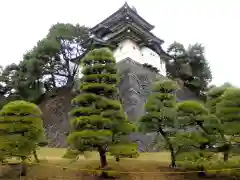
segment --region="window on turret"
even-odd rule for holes
[[[136,48],[134,45],[133,47],[134,51]]]

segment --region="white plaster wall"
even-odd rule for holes
[[[161,63],[160,74],[163,74],[161,75],[165,76],[167,75],[166,68],[166,63],[162,60],[159,62]]]
[[[118,62],[125,59],[126,58],[130,58],[135,61],[141,64],[147,63],[159,69],[161,75],[166,76],[166,69],[164,61],[161,60],[159,55],[148,47],[144,47],[140,48],[135,42],[129,39],[127,39],[119,43],[119,44],[117,49],[113,51],[114,57],[116,58],[116,62]],[[81,77],[81,69],[79,69],[79,77]]]
[[[119,44],[117,49],[113,52],[117,62],[118,62],[128,57],[142,64],[143,62],[142,55],[139,46],[134,42],[131,40],[127,39],[119,43]]]
[[[166,71],[165,62],[161,60],[160,56],[155,52],[149,48],[147,47],[142,47],[140,51],[141,51],[143,62],[143,63],[147,63],[150,64],[155,67],[159,69],[160,72],[159,73],[165,76],[166,76]]]

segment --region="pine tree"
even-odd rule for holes
[[[232,146],[238,144],[239,144],[240,134],[240,88],[228,88],[222,95],[220,102],[216,105],[216,113],[217,115],[220,119],[223,125],[224,129],[224,136],[227,138],[226,143],[224,147],[225,152],[224,157],[224,161],[228,161],[229,151],[230,151]]]
[[[178,116],[178,126],[179,128],[176,134],[175,138],[172,139],[174,145],[180,149],[184,149],[179,153],[180,158],[182,156],[184,160],[192,161],[198,166],[199,170],[203,171],[205,162],[210,160],[215,157],[215,153],[212,151],[214,146],[218,143],[220,136],[219,132],[221,128],[221,124],[219,120],[216,116],[211,115],[205,107],[201,103],[191,100],[179,102],[177,106]]]
[[[211,114],[220,120],[221,118],[221,114],[216,112],[218,103],[220,103],[222,99],[222,97],[225,91],[231,87],[233,87],[230,85],[225,83],[225,84],[219,87],[215,87],[211,89],[207,92],[207,99],[206,106],[209,110]],[[225,135],[224,127],[224,123],[222,122],[220,122],[223,128],[222,129],[221,128],[219,132],[221,136],[221,143],[220,141],[218,150],[219,152],[223,152],[224,160],[225,161],[229,160],[228,159],[229,153],[230,148],[229,143]]]
[[[142,131],[146,133],[149,132],[157,132],[158,136],[162,136],[166,142],[166,146],[167,146],[171,153],[171,166],[174,167],[176,166],[174,149],[170,140],[169,136],[173,133],[174,123],[175,125],[176,112],[175,108],[176,102],[176,98],[174,94],[174,92],[177,88],[178,87],[176,83],[174,81],[170,80],[166,80],[162,81],[159,81],[154,84],[152,89],[152,93],[149,97],[145,106],[146,114],[140,119],[139,123],[139,127],[140,131]]]
[[[70,111],[72,132],[69,134],[68,140],[72,147],[80,152],[87,151],[98,151],[100,158],[101,168],[106,169],[107,163],[106,152],[109,152],[118,158],[122,156],[129,156],[137,154],[137,147],[135,144],[131,144],[128,140],[127,135],[132,132],[135,128],[126,117],[119,99],[119,94],[117,84],[120,81],[117,73],[116,62],[111,51],[106,48],[99,48],[91,51],[81,60],[82,64],[82,75],[79,91],[80,94],[72,100],[73,109]]]
[[[44,136],[43,123],[41,116],[42,116],[42,112],[40,110],[35,104],[24,101],[12,101],[4,106],[1,110],[0,113],[0,154],[2,159],[16,157],[21,158],[23,166],[24,167],[24,160],[33,153],[34,153],[39,144],[43,140]],[[26,174],[26,168],[23,168],[22,176]]]

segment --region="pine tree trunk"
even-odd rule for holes
[[[176,159],[173,147],[171,143],[169,143],[169,148],[171,155],[171,167],[174,168],[176,167]]]
[[[206,174],[203,166],[201,165],[199,169],[200,170],[198,174],[199,177],[203,177],[207,175]]]
[[[224,146],[224,150],[223,154],[224,158],[223,156],[224,162],[227,162],[229,158],[229,152],[231,147],[230,146],[232,145],[228,144],[225,144]]]
[[[99,147],[98,150],[100,158],[100,166],[103,171],[101,175],[103,177],[107,177],[107,173],[105,171],[107,168],[107,162],[106,153],[105,149],[104,149],[101,147]]]
[[[223,154],[224,158],[224,162],[227,162],[229,157],[229,151],[227,150],[228,151],[224,151]]]
[[[21,169],[20,176],[26,176],[27,174],[27,168],[25,162],[26,157],[25,159],[25,157],[21,157],[22,162],[21,163]]]
[[[172,144],[169,139],[165,132],[160,128],[159,131],[164,138],[168,146],[171,153],[171,167],[176,167],[176,159],[173,146],[172,145]]]
[[[231,146],[231,145],[226,142],[225,143],[223,146],[223,156],[224,162],[227,162],[229,157],[229,153]],[[224,134],[221,133],[221,137],[226,141],[227,141],[224,135]]]
[[[34,157],[36,162],[39,163],[39,160],[35,149],[33,152]]]

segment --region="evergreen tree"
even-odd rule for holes
[[[166,66],[166,68],[168,75],[169,76],[173,78],[179,78],[185,81],[186,80],[187,80],[192,76],[192,72],[191,68],[189,64],[189,59],[186,50],[183,45],[183,44],[177,42],[173,42],[168,48],[167,51],[173,58],[173,62],[168,62]]]
[[[75,78],[78,73],[78,64],[76,63],[86,50],[87,47],[83,47],[82,45],[89,37],[89,32],[87,27],[78,25],[60,23],[56,23],[50,28],[48,34],[41,40],[29,51],[23,56],[23,60],[16,64],[10,64],[4,68],[0,67],[0,87],[1,95],[3,95],[5,101],[2,101],[0,105],[5,104],[11,100],[17,100],[21,99],[27,101],[38,103],[41,99],[44,93],[60,87],[72,87],[74,83]]]
[[[140,119],[139,123],[139,127],[140,131],[142,131],[146,133],[149,132],[157,132],[158,136],[162,136],[166,142],[166,146],[167,146],[171,153],[171,166],[174,167],[176,166],[174,149],[173,148],[172,144],[169,137],[173,132],[174,124],[175,124],[176,112],[175,110],[176,100],[174,93],[178,86],[177,85],[174,81],[170,80],[163,80],[165,81],[161,81],[157,82],[153,85],[152,92],[147,101],[145,106],[146,114]]]
[[[226,139],[226,143],[224,147],[225,152],[224,161],[228,161],[229,151],[230,151],[232,146],[235,145],[239,144],[240,130],[240,89],[238,88],[229,88],[222,94],[221,101],[217,104],[216,109],[216,113],[223,125],[224,129],[224,134]]]
[[[220,135],[218,130],[222,127],[219,121],[215,116],[211,116],[208,111],[203,105],[196,101],[188,101],[181,102],[177,104],[178,118],[178,125],[179,129],[175,136],[172,140],[174,145],[182,151],[178,154],[185,160],[194,162],[198,166],[199,170],[204,171],[204,162],[208,161],[215,157],[215,153],[212,150],[217,143]]]
[[[222,97],[224,93],[227,89],[231,87],[231,85],[225,83],[225,84],[219,87],[215,87],[211,89],[207,92],[207,97],[206,106],[209,110],[211,114],[220,120],[221,118],[221,114],[217,113],[217,111],[216,111],[218,103],[220,103],[222,99]],[[224,161],[226,161],[228,160],[229,152],[230,148],[228,140],[225,135],[225,131],[224,124],[223,122],[220,122],[223,128],[222,129],[221,128],[219,132],[221,136],[221,141],[223,141],[219,144],[221,144],[218,150],[219,152],[223,152],[224,157]]]
[[[192,89],[198,93],[198,94],[202,94],[202,92],[206,89],[208,85],[211,81],[212,79],[212,75],[210,66],[208,61],[205,56],[205,49],[203,45],[198,43],[196,43],[194,44],[189,46],[187,51],[190,61],[189,63],[191,67],[193,75],[193,80],[189,82],[190,87],[195,89]]]
[[[73,148],[79,151],[88,151],[97,150],[100,156],[101,168],[106,168],[107,166],[106,152],[109,152],[116,157],[129,156],[137,154],[137,148],[136,144],[131,144],[126,136],[136,128],[128,121],[118,97],[118,93],[117,85],[119,78],[117,73],[116,62],[111,51],[106,48],[99,48],[91,51],[81,60],[82,64],[82,75],[79,91],[81,93],[72,100],[73,109],[69,112],[72,117],[71,122],[72,131],[67,139]]]
[[[166,67],[167,73],[169,77],[176,79],[180,79],[185,83],[183,84],[201,97],[206,89],[212,78],[211,70],[208,62],[205,57],[204,51],[204,47],[201,44],[197,43],[193,45],[190,45],[188,49],[185,49],[185,48],[182,43],[174,42],[169,47],[167,51],[172,57],[174,61],[171,61],[167,62]]]
[[[39,144],[43,140],[44,136],[43,126],[42,117],[41,119],[42,114],[39,108],[34,104],[24,101],[12,101],[3,107],[0,112],[0,142],[0,154],[2,157],[2,159],[16,157],[21,158],[23,164],[24,166],[24,160],[33,153],[34,153]],[[27,170],[24,168],[22,174],[25,175]]]

